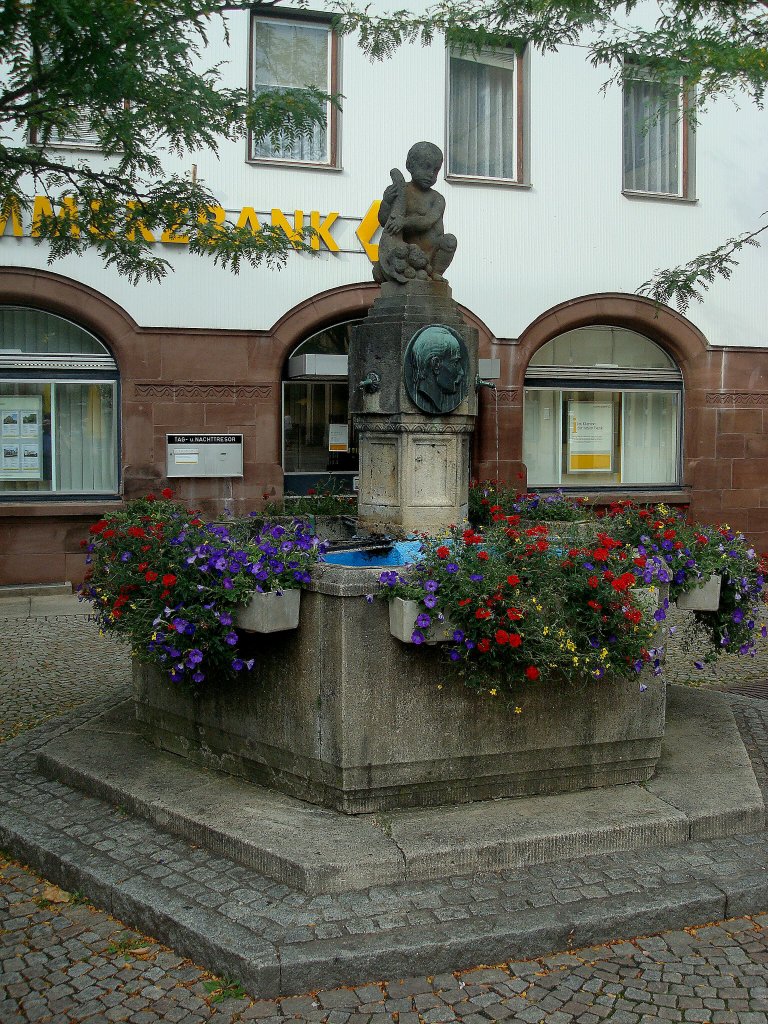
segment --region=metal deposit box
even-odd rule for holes
[[[192,477],[243,477],[243,434],[167,434],[167,478]]]

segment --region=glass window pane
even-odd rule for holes
[[[117,488],[117,457],[115,383],[73,383],[63,382],[54,384],[53,409],[53,450],[56,490],[63,492],[115,492]]]
[[[320,475],[329,473],[356,470],[358,465],[357,444],[348,410],[348,383],[323,381],[290,381],[284,383],[284,469],[286,473],[316,473]]]
[[[603,327],[587,327],[567,332],[549,341],[538,350],[531,359],[530,366],[614,366],[619,369],[677,369],[672,359],[654,342],[635,332],[623,328]]]
[[[260,19],[254,19],[252,80],[254,93],[313,87],[324,92],[330,92],[329,71],[329,50],[330,34],[327,26]],[[252,146],[252,156],[256,158],[268,158],[313,162],[325,162],[329,159],[327,122],[325,126],[316,126],[310,134],[294,141],[286,139],[276,147],[267,141]]]
[[[33,309],[4,305],[0,310],[0,354],[11,353],[33,353],[109,355],[107,349],[92,335],[79,326],[52,314]]]
[[[674,195],[682,195],[680,167],[681,132],[682,128],[680,91],[672,95],[657,82],[631,79],[625,82],[623,98],[624,148],[624,188],[629,190]]]
[[[524,401],[523,459],[528,471],[528,483],[532,486],[558,485],[560,481],[560,414],[561,392],[554,390],[525,389]]]
[[[51,385],[22,382],[0,382],[0,494],[20,494],[32,492],[49,492],[53,489],[51,449]]]
[[[512,52],[488,51],[476,56],[452,53],[450,57],[449,150],[448,167],[451,174],[517,180],[516,133],[515,57]]]
[[[624,407],[624,467],[623,482],[629,484],[654,483],[676,483],[678,478],[679,452],[679,394],[667,392],[625,392],[623,397]]]

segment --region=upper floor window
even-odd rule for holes
[[[255,93],[314,88],[324,93],[335,94],[338,90],[338,40],[327,23],[307,20],[286,20],[254,16],[252,23],[252,44],[251,91]],[[296,139],[284,138],[276,147],[269,139],[258,143],[250,141],[250,159],[271,160],[334,166],[337,161],[337,109],[330,103],[326,104],[326,124],[315,126],[311,133]]]
[[[686,117],[686,108],[689,100],[684,81],[680,79],[676,89],[657,81],[643,69],[628,67],[623,88],[623,189],[628,192],[684,198],[693,198],[692,167],[692,149],[693,135]]]
[[[447,170],[448,176],[485,179],[521,183],[524,179],[523,144],[523,61],[511,50],[484,50],[477,54],[452,50],[449,55],[449,72]]]
[[[86,330],[62,318],[28,307],[0,306],[0,499],[20,500],[29,496],[108,495],[118,492],[118,374],[116,364],[104,345]]]

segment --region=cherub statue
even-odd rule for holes
[[[401,172],[396,168],[391,171],[392,184],[385,189],[378,216],[383,232],[379,246],[379,261],[373,267],[373,277],[377,282],[392,281],[403,283],[416,279],[445,280],[443,274],[452,261],[457,245],[455,236],[444,232],[443,220],[446,199],[432,188],[436,181],[443,161],[442,152],[435,144],[420,141],[409,149],[406,165],[412,180],[407,183]]]

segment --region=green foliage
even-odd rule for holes
[[[211,998],[209,1003],[217,1003],[229,998],[236,999],[243,999],[247,998],[247,994],[240,983],[227,975],[222,978],[209,980],[203,983],[204,988]]]
[[[0,211],[31,212],[31,191],[49,197],[57,214],[39,217],[34,226],[40,239],[49,245],[49,262],[96,247],[107,265],[134,280],[163,278],[171,264],[153,251],[140,226],[158,234],[172,225],[177,235],[189,238],[190,250],[237,271],[242,262],[279,268],[293,249],[311,252],[311,231],[300,232],[290,240],[284,231],[266,227],[257,233],[229,222],[211,224],[210,209],[217,201],[204,182],[166,173],[163,154],[186,156],[202,149],[216,153],[223,141],[241,138],[249,129],[257,140],[298,137],[325,121],[326,103],[340,100],[315,90],[287,90],[250,97],[246,90],[222,87],[219,66],[205,66],[205,46],[216,33],[226,36],[228,11],[274,8],[274,3],[253,4],[212,0],[176,0],[170,4],[140,0],[37,0],[33,3],[8,2],[0,10],[0,57],[5,65],[0,95]],[[96,136],[101,155],[90,156],[53,145],[59,136],[70,134],[85,119]]]

